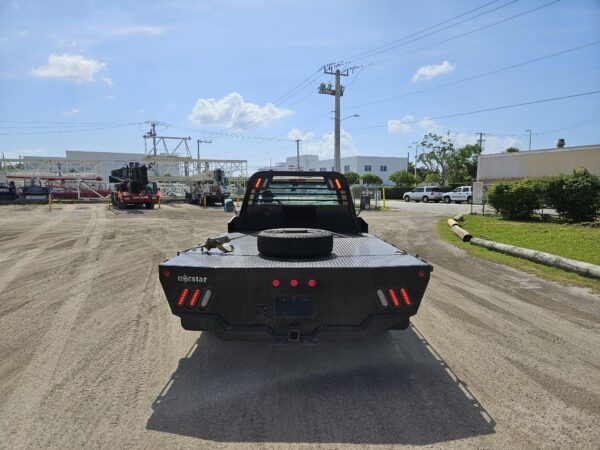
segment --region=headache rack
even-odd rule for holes
[[[240,213],[230,221],[228,232],[254,232],[272,228],[317,228],[335,232],[357,234],[368,231],[367,224],[356,216],[354,204],[347,180],[342,174],[335,172],[286,172],[265,171],[256,173],[250,178]]]

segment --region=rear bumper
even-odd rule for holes
[[[402,330],[408,328],[410,316],[402,314],[380,314],[369,316],[361,325],[354,326],[322,325],[310,334],[302,334],[298,328],[291,326],[284,333],[276,331],[268,325],[230,325],[217,315],[189,316],[181,316],[181,324],[184,329],[192,331],[210,331],[224,340],[237,341],[265,341],[279,344],[294,343],[316,343],[320,341],[341,341],[362,340],[388,330]]]

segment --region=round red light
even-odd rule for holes
[[[298,280],[294,279],[293,278],[290,282],[290,285],[293,287],[297,287],[299,283],[298,284]]]
[[[426,271],[420,271],[419,270],[418,275],[420,278],[425,278],[426,276]]]
[[[309,287],[315,287],[316,285],[316,280],[312,279],[311,278],[308,282]]]
[[[280,283],[281,282],[277,279],[273,279],[272,283],[273,287],[279,287]]]
[[[169,270],[164,270],[163,272],[163,276],[166,278],[170,277],[171,273]]]

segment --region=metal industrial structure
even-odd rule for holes
[[[202,174],[220,169],[229,183],[239,186],[243,185],[248,177],[248,160],[200,159],[199,146],[196,158],[192,157],[188,143],[192,138],[187,137],[159,136],[156,131],[157,122],[150,122],[151,130],[144,134],[145,154],[97,152],[67,151],[67,157],[0,159],[0,174],[7,182],[14,181],[18,190],[31,184],[31,180],[39,181],[39,184],[51,189],[55,198],[84,198],[105,197],[109,195],[111,190],[107,173],[114,169],[139,164],[148,167],[148,181],[157,183],[163,199],[184,199],[192,186],[205,178]],[[69,159],[68,154],[85,155],[85,158]],[[198,144],[210,142],[198,140]]]
[[[145,155],[143,160],[149,169],[149,181],[157,183],[164,197],[183,198],[190,190],[192,185],[203,180],[202,173],[221,169],[230,183],[241,184],[248,178],[247,160],[232,160],[200,159],[199,144],[211,142],[198,140],[197,158],[193,158],[188,143],[192,138],[187,137],[159,136],[156,131],[157,122],[150,122],[151,130],[143,136],[145,141]]]
[[[30,185],[33,179],[41,185],[51,189],[55,198],[75,199],[84,198],[105,197],[109,192],[100,175],[100,165],[99,161],[83,160],[47,159],[27,158],[23,159],[0,159],[0,172],[7,181],[13,181],[18,190]]]

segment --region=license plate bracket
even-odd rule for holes
[[[274,314],[275,318],[283,318],[287,319],[302,318],[307,318],[314,317],[314,305],[313,298],[308,296],[276,296],[274,304]]]

